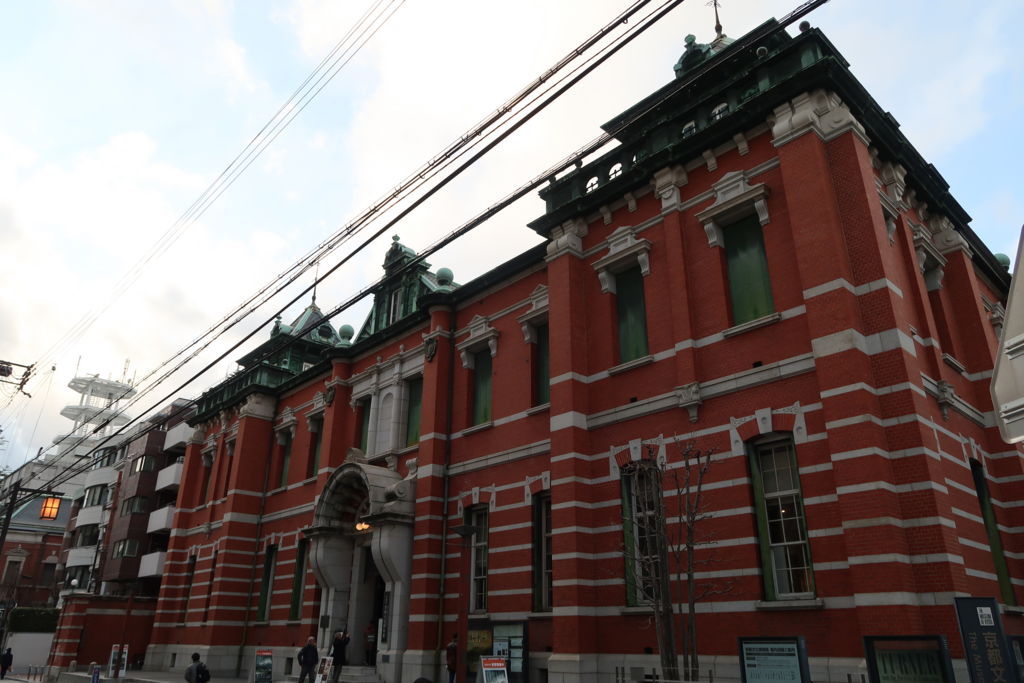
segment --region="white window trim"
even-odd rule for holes
[[[726,174],[712,186],[716,196],[715,202],[695,216],[701,221],[707,236],[710,247],[724,247],[724,237],[722,227],[751,215],[756,215],[761,225],[766,225],[770,220],[766,199],[769,195],[769,190],[765,184],[761,183],[752,186],[748,184],[744,171],[733,171]]]
[[[456,345],[464,368],[471,369],[475,368],[474,354],[487,348],[492,358],[496,356],[499,332],[491,326],[489,320],[477,314],[469,323],[469,337]]]
[[[612,233],[608,239],[609,252],[592,264],[597,272],[602,292],[616,294],[615,275],[638,265],[644,278],[650,274],[650,266],[649,253],[651,245],[649,240],[636,237],[635,228],[630,226],[621,226]]]
[[[524,337],[526,343],[537,343],[537,329],[547,323],[549,309],[548,288],[543,285],[538,285],[530,295],[530,309],[516,320],[521,326]]]

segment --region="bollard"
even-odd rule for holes
[[[714,683],[714,670],[712,669],[708,669],[708,677],[709,683]]]

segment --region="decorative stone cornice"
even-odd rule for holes
[[[263,420],[272,421],[274,417],[275,407],[276,402],[273,396],[265,394],[255,393],[247,396],[244,404],[239,411],[238,416],[241,418],[249,417]]]
[[[868,142],[864,127],[853,115],[849,109],[836,94],[822,89],[818,89],[808,93],[803,93],[795,97],[789,102],[776,107],[768,122],[772,126],[773,144],[778,147],[808,132],[814,131],[825,141],[851,130],[866,143]]]
[[[683,166],[677,165],[671,167],[667,167],[655,172],[653,182],[654,189],[661,201],[663,211],[677,206],[681,200],[679,188],[688,183],[688,176]]]
[[[553,260],[565,254],[570,254],[582,259],[584,255],[582,240],[588,233],[587,223],[582,218],[575,218],[551,229],[549,245],[547,247],[547,260]]]
[[[689,418],[691,422],[697,422],[699,415],[699,409],[703,402],[700,395],[700,387],[699,382],[694,382],[676,388],[675,392],[678,404],[680,408],[685,408],[689,414]]]
[[[769,194],[767,186],[762,183],[750,186],[743,171],[732,171],[724,175],[712,188],[715,193],[715,202],[709,207],[696,214],[703,225],[708,238],[709,246],[716,247],[724,247],[724,239],[721,226],[752,214],[756,214],[761,225],[766,225],[770,220],[766,200]]]
[[[884,190],[889,198],[897,204],[902,203],[906,190],[906,183],[905,179],[907,171],[903,166],[897,163],[889,162],[883,162],[880,166],[880,178],[882,182]]]
[[[616,293],[616,288],[614,275],[631,267],[635,264],[639,265],[642,275],[646,277],[650,272],[649,252],[651,244],[649,240],[636,237],[634,228],[629,226],[622,226],[613,232],[608,239],[609,249],[607,254],[593,263],[594,268],[598,273],[602,293]]]
[[[933,243],[931,234],[926,227],[911,223],[915,251],[920,269],[924,277],[927,291],[933,291],[942,287],[942,280],[944,276],[944,268],[946,264],[946,259]]]
[[[931,218],[929,222],[929,227],[933,233],[933,242],[940,253],[946,255],[961,250],[969,259],[972,255],[972,251],[963,235],[957,231],[951,221],[946,216],[938,215]]]
[[[545,285],[538,285],[530,295],[530,307],[528,311],[516,319],[521,326],[526,343],[537,343],[536,331],[537,327],[547,321],[549,308],[548,289]]]
[[[492,357],[496,355],[499,332],[493,328],[485,317],[477,315],[469,322],[469,337],[456,345],[464,368],[470,369],[474,368],[474,353],[484,348],[488,348]]]

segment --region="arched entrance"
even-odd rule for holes
[[[349,663],[359,665],[366,661],[368,628],[375,635],[376,655],[370,658],[384,680],[401,681],[402,657],[407,640],[415,484],[413,479],[404,479],[390,469],[364,463],[357,452],[332,474],[318,500],[312,527],[303,530],[310,542],[310,564],[323,589],[319,625],[319,642],[326,648],[336,630],[347,629],[353,637],[348,649]]]

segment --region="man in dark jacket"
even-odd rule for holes
[[[13,664],[13,656],[11,648],[7,648],[5,652],[0,657],[0,679],[5,678],[6,674]]]
[[[347,665],[346,647],[350,641],[347,631],[343,630],[336,633],[332,645],[330,653],[332,660],[332,664],[331,683],[337,683],[339,676],[342,667]]]
[[[298,662],[300,666],[300,674],[298,683],[304,683],[308,675],[308,683],[314,683],[316,677],[315,673],[317,665],[319,661],[319,654],[316,645],[316,641],[314,637],[309,637],[306,644],[298,653]]]

